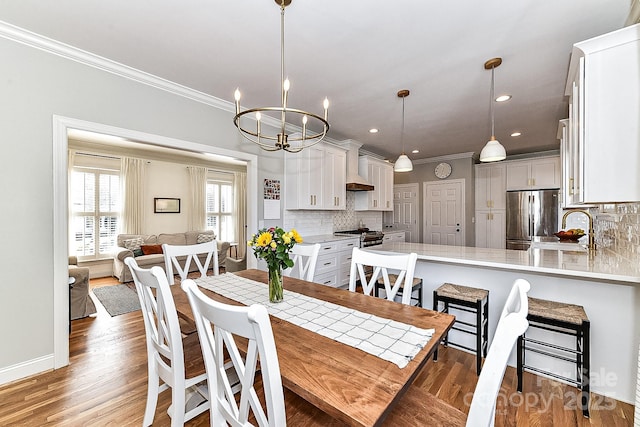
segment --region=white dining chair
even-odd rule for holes
[[[150,269],[140,268],[133,257],[124,259],[132,274],[142,311],[147,342],[148,376],[147,402],[142,426],[150,426],[153,422],[159,394],[170,388],[172,396],[171,405],[168,412],[171,419],[171,426],[183,426],[185,422],[209,409],[208,393],[206,386],[206,375],[200,346],[196,334],[187,335],[183,340],[180,329],[176,308],[166,276],[162,268],[155,266]],[[185,408],[191,397],[196,402],[202,401],[191,409]],[[201,394],[200,398],[194,394]]]
[[[213,300],[202,293],[193,280],[187,279],[181,283],[182,288],[187,294],[194,315],[205,363],[211,397],[210,417],[212,426],[247,425],[250,415],[254,416],[259,426],[281,427],[286,425],[284,397],[278,359],[269,316],[265,306],[255,304],[249,307],[224,304]],[[225,367],[225,351],[239,376],[241,388],[239,398],[234,396]],[[263,408],[254,385],[258,368],[258,360],[264,395],[265,408]],[[244,338],[248,340],[246,355],[242,358],[234,337]]]
[[[501,386],[509,357],[519,336],[527,330],[529,325],[527,318],[528,312],[528,305],[527,294],[530,288],[529,282],[523,279],[516,279],[505,304],[492,341],[474,392],[466,424],[467,427],[488,427],[494,425],[495,417],[496,400]]]
[[[181,280],[181,281],[186,279],[193,261],[196,265],[201,277],[205,277],[209,268],[212,268],[214,276],[219,274],[217,240],[209,242],[191,245],[175,245],[163,244],[162,246],[165,263],[166,276],[170,284],[174,284],[174,266]]]
[[[292,276],[307,281],[313,282],[318,256],[321,246],[319,243],[309,245],[294,245],[290,252],[290,257],[295,264],[292,268],[284,270],[283,274],[288,277]]]
[[[349,285],[349,290],[355,292],[358,279],[365,295],[374,295],[376,291],[376,284],[380,278],[384,283],[384,289],[387,300],[394,301],[397,294],[402,294],[401,302],[410,306],[415,266],[417,258],[417,253],[403,254],[384,254],[353,248]],[[369,269],[373,269],[371,275],[367,274]]]

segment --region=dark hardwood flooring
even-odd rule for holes
[[[73,321],[70,339],[70,366],[35,376],[0,387],[0,426],[140,426],[145,408],[147,369],[145,335],[140,311],[111,318],[98,302],[98,316]],[[619,401],[592,394],[590,419],[583,418],[576,404],[577,389],[526,373],[523,395],[516,392],[516,377],[514,368],[507,368],[497,406],[495,426],[607,426],[633,426],[633,406]],[[477,380],[473,355],[450,348],[442,348],[437,363],[431,362],[416,380],[416,384],[466,413]],[[159,401],[154,426],[170,426],[170,420],[166,412],[170,402],[170,392],[164,392]],[[209,426],[209,415],[205,413],[185,425],[192,426]],[[91,280],[92,287],[115,284],[114,278]]]

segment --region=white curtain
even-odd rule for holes
[[[72,224],[73,219],[72,212],[73,207],[72,206],[73,201],[71,183],[72,185],[72,176],[75,159],[76,152],[73,150],[68,150],[68,162],[67,166],[68,170],[67,184],[68,208],[67,216],[68,220],[68,251],[70,255],[75,255],[75,249],[73,248],[74,242],[74,230]]]
[[[234,207],[233,211],[236,219],[235,224],[235,234],[238,245],[237,250],[238,258],[242,259],[246,250],[247,235],[246,228],[246,212],[247,208],[246,199],[246,172],[234,172]]]
[[[206,194],[207,172],[207,168],[194,166],[188,166],[191,200],[191,206],[188,219],[188,225],[189,231],[200,231],[206,229]]]
[[[121,160],[121,175],[122,201],[122,233],[133,234],[143,234],[145,200],[144,188],[145,184],[146,161],[142,159],[123,157]]]

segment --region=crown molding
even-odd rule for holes
[[[85,65],[146,85],[165,91],[172,94],[198,102],[230,113],[235,115],[235,104],[208,94],[131,67],[92,53],[41,35],[0,20],[0,37]],[[277,128],[282,126],[277,119],[267,116],[262,119],[263,123]],[[293,131],[300,131],[300,127],[287,124],[287,128]]]

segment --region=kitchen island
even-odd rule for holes
[[[529,295],[533,297],[582,305],[591,321],[591,391],[630,403],[634,403],[637,371],[640,322],[640,265],[605,250],[596,253],[532,249],[525,251],[395,242],[375,247],[375,251],[403,253],[416,252],[418,256],[415,276],[423,279],[423,307],[432,308],[434,290],[445,282],[482,288],[490,290],[489,305],[490,323],[489,338],[491,342],[502,308],[513,283],[518,278],[524,278],[532,284]],[[575,365],[527,353],[527,362],[566,376],[575,376]],[[473,337],[454,331],[450,335],[453,340],[473,346]],[[568,346],[576,344],[565,337],[553,337],[550,342]],[[515,351],[508,364],[515,367]],[[540,331],[531,330],[531,337],[540,336]],[[543,332],[547,341],[552,336],[547,332]]]

